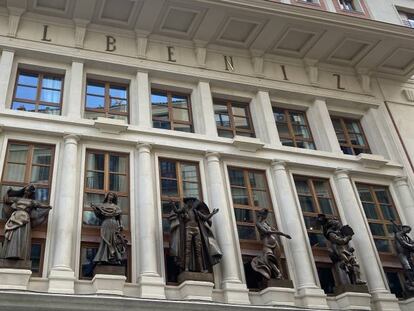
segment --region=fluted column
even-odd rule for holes
[[[5,110],[6,108],[6,102],[8,90],[11,83],[11,77],[14,55],[15,55],[14,51],[3,50],[1,54],[0,61],[0,112]]]
[[[289,175],[286,168],[286,162],[274,160],[271,165],[272,171],[272,176],[276,187],[275,192],[283,226],[282,230],[294,237],[287,242],[294,266],[295,282],[295,286],[302,301],[302,305],[309,307],[326,307],[326,296],[322,290],[318,287],[315,272],[313,266],[313,257],[310,252],[307,243],[306,230],[302,225],[301,219],[302,215],[299,211],[296,202]]]
[[[61,170],[59,176],[60,184],[56,202],[56,206],[53,207],[54,241],[52,260],[52,268],[49,277],[49,292],[60,293],[74,293],[74,283],[75,277],[72,262],[72,255],[76,249],[73,244],[74,236],[74,223],[76,218],[78,205],[77,202],[77,181],[76,181],[78,169],[78,146],[79,136],[71,134],[64,137],[63,158],[60,164]]]
[[[394,179],[394,184],[396,191],[397,191],[399,200],[402,206],[405,217],[409,225],[414,228],[414,199],[410,188],[408,182],[408,178],[405,176],[399,176]]]
[[[217,236],[217,240],[220,246],[223,256],[220,264],[222,271],[222,286],[226,302],[231,303],[241,303],[245,304],[249,303],[247,286],[242,281],[239,261],[240,259],[237,253],[237,249],[236,245],[237,241],[234,235],[234,229],[232,225],[230,214],[231,212],[227,203],[226,197],[225,186],[220,163],[220,157],[218,153],[212,152],[206,153],[209,200],[211,210],[218,208],[219,212],[213,220]]]
[[[393,304],[398,306],[394,295],[390,294],[387,288],[387,282],[381,267],[382,265],[376,253],[375,244],[371,241],[369,232],[365,222],[365,216],[362,208],[359,203],[351,181],[349,175],[349,171],[345,169],[338,169],[335,173],[335,181],[338,189],[339,197],[347,224],[351,226],[355,233],[353,240],[362,269],[367,280],[367,284],[372,295],[374,304],[377,306],[378,310],[382,310],[388,306]]]
[[[158,241],[163,239],[159,237],[158,228],[158,224],[156,212],[154,194],[155,196],[153,166],[151,156],[151,145],[143,143],[137,145],[136,152],[136,185],[137,197],[136,216],[138,249],[139,263],[139,272],[138,281],[140,288],[140,296],[144,298],[156,298],[165,299],[164,283],[163,279],[160,275],[159,271],[160,263],[159,245]]]

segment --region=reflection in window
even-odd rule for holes
[[[295,147],[315,150],[316,149],[308,123],[305,112],[276,108],[274,106],[273,111],[274,116],[280,139],[283,145]]]
[[[191,110],[190,99],[188,95],[175,93],[174,92],[166,91],[152,90],[151,97],[153,127],[157,128],[187,132],[193,132],[193,128],[191,114]]]
[[[35,200],[45,203],[49,203],[52,176],[54,153],[54,147],[49,145],[37,144],[14,141],[8,143],[0,189],[0,227],[3,227],[6,216],[3,211],[3,204],[1,201],[9,188],[16,190],[21,188],[31,183],[36,187]],[[42,255],[44,251],[44,244],[46,237],[47,227],[47,223],[34,228],[32,232],[36,239],[32,239],[32,251],[31,255],[33,276],[41,276],[42,270]]]
[[[128,86],[109,82],[103,82],[88,80],[86,89],[85,110],[85,118],[92,119],[96,119],[99,117],[118,119],[128,122],[129,103],[128,94]]]
[[[20,70],[17,75],[17,77],[11,109],[23,111],[44,113],[49,114],[60,115],[62,102],[63,78],[62,76],[53,74],[24,71]]]
[[[362,153],[371,153],[365,136],[360,123],[359,120],[353,119],[344,118],[336,117],[331,117],[332,121],[337,137],[339,143],[342,150],[344,154],[355,155]]]
[[[234,102],[215,99],[214,102],[214,110],[216,123],[219,136],[223,137],[232,138],[237,135],[251,137],[255,137],[252,121],[248,104],[238,103]]]

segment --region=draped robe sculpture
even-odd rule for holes
[[[30,184],[19,190],[13,190],[9,188],[3,198],[4,206],[4,213],[7,218],[4,230],[4,239],[3,246],[0,252],[0,259],[8,260],[8,265],[10,265],[10,260],[19,261],[25,261],[29,263],[25,268],[30,268],[31,234],[31,230],[32,228],[42,224],[47,218],[51,206],[35,200],[35,187]]]
[[[93,260],[95,264],[102,265],[122,265],[122,260],[126,251],[126,241],[121,233],[123,229],[121,221],[122,210],[118,205],[118,198],[116,194],[108,191],[102,204],[91,204],[95,214],[102,222],[100,230],[101,241],[97,252]]]
[[[322,227],[324,236],[327,240],[331,260],[335,266],[335,268],[339,277],[340,285],[363,285],[367,283],[360,279],[360,269],[354,253],[355,249],[348,244],[352,239],[354,233],[351,227],[347,225],[342,226],[338,219],[329,219],[323,214],[318,215],[318,220]]]
[[[280,260],[281,248],[279,243],[278,236],[282,236],[286,238],[291,239],[290,235],[281,232],[268,223],[267,219],[269,212],[267,209],[263,209],[257,213],[258,219],[256,222],[256,227],[260,235],[263,246],[261,255],[254,258],[251,263],[253,270],[259,273],[264,279],[268,281],[272,279],[279,280],[283,279],[280,267]]]
[[[189,272],[208,273],[212,266],[220,262],[222,255],[219,247],[214,237],[211,227],[212,223],[211,218],[219,212],[217,208],[210,213],[209,209],[205,203],[195,198],[184,198],[184,206],[178,208],[172,201],[172,213],[169,218],[171,234],[170,245],[170,254],[174,259],[181,272]]]
[[[414,296],[414,262],[413,258],[414,254],[414,242],[408,234],[411,232],[411,227],[406,225],[398,225],[393,222],[393,228],[395,239],[394,241],[399,259],[402,266],[404,270],[405,281],[404,286],[404,292],[405,296],[410,297]]]

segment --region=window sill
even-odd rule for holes
[[[233,140],[233,146],[237,147],[240,151],[255,152],[263,148],[265,144],[261,142],[258,138],[254,138],[241,136],[235,136]]]
[[[377,169],[381,168],[386,165],[389,161],[384,158],[384,157],[380,155],[377,155],[362,153],[357,156],[358,161],[365,167],[368,168]]]
[[[94,125],[94,127],[98,129],[103,133],[116,134],[120,134],[121,132],[125,132],[128,128],[128,124],[125,123],[125,121],[121,120],[107,118],[99,117],[95,120]]]

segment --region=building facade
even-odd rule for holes
[[[253,310],[269,309],[413,310],[414,299],[403,296],[404,276],[394,245],[392,222],[414,226],[414,122],[414,83],[411,79],[414,68],[414,34],[411,23],[412,1],[358,0],[281,1],[261,0],[0,0],[0,182],[2,197],[9,187],[19,188],[32,182],[36,187],[36,200],[52,205],[47,223],[32,229],[32,270],[0,269],[0,310],[83,310],[87,308],[106,310],[158,310],[169,308],[196,310],[246,309]],[[213,229],[224,256],[220,264],[214,267],[214,285],[197,282],[179,285],[169,252],[169,201],[181,203],[185,197],[195,197],[220,210],[213,220]],[[90,204],[101,202],[108,191],[117,193],[123,212],[124,235],[128,241],[125,277],[108,276],[92,278],[93,260],[99,241],[99,225]],[[336,277],[317,218],[321,212],[354,228],[353,246],[370,293],[333,293]],[[250,276],[250,262],[260,251],[259,237],[254,225],[259,210],[267,207],[276,226],[293,237],[283,241],[282,263],[284,276],[294,283],[294,288],[268,288],[260,291]]]

